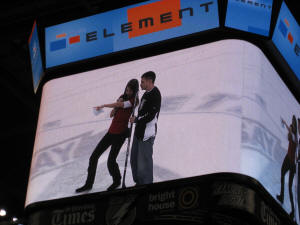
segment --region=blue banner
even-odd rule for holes
[[[29,46],[30,57],[32,70],[33,84],[34,90],[36,93],[36,91],[44,73],[42,63],[42,59],[40,50],[38,34],[36,24],[36,22],[34,22],[34,23],[30,37],[28,42]]]
[[[225,26],[232,28],[241,30],[261,35],[265,36],[269,36],[270,23],[271,19],[272,9],[273,0],[257,0],[253,1],[237,0],[228,0],[228,3],[226,17]]]
[[[151,0],[146,2],[129,6],[119,9],[95,15],[46,28],[45,33],[46,68],[52,67],[94,57],[144,45],[186,35],[210,29],[219,27],[218,5],[217,0]]]
[[[300,81],[300,32],[299,25],[295,19],[292,15],[286,4],[283,1],[277,21],[272,40],[275,45],[287,62]]]

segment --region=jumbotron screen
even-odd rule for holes
[[[110,116],[112,108],[106,108],[96,111],[94,107],[115,102],[122,95],[129,80],[136,79],[141,83],[141,75],[152,70],[156,75],[155,85],[161,93],[161,105],[153,147],[153,183],[220,172],[232,172],[248,175],[258,180],[275,199],[285,198],[281,201],[277,200],[289,214],[292,209],[289,193],[289,176],[293,175],[292,188],[295,212],[298,206],[296,188],[298,184],[295,156],[297,149],[289,147],[298,140],[298,133],[300,113],[299,104],[260,49],[246,41],[236,40],[223,40],[216,42],[90,71],[49,81],[43,89],[26,202],[27,206],[33,203],[90,193],[106,191],[113,181],[107,166],[110,147],[99,157],[93,186],[90,190],[78,193],[75,190],[84,185],[88,175],[89,160],[98,144],[109,131],[112,120]],[[117,157],[117,161],[122,177],[129,142],[126,138]],[[132,174],[131,161],[131,152],[129,152],[125,183],[127,188],[135,185]],[[139,93],[140,107],[145,91],[140,88]]]

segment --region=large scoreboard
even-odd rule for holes
[[[299,224],[299,179],[298,165],[300,126],[299,96],[290,90],[299,86],[299,26],[283,0],[281,4],[276,24],[272,27],[271,19],[275,3],[271,0],[244,1],[240,0],[228,0],[227,5],[217,0],[151,0],[110,11],[51,26],[45,28],[45,73],[49,81],[42,85],[40,109],[36,134],[26,201],[26,208],[38,208],[49,203],[67,201],[73,199],[99,194],[111,194],[106,190],[112,182],[111,172],[108,163],[110,155],[110,147],[98,158],[94,186],[86,191],[79,193],[75,191],[85,183],[91,158],[100,141],[107,137],[112,122],[111,109],[106,108],[96,111],[95,106],[116,102],[126,89],[129,80],[136,79],[143,90],[142,75],[150,70],[156,74],[155,86],[161,91],[161,104],[153,147],[153,181],[152,185],[178,181],[202,176],[220,174],[236,174],[249,177],[259,184],[278,208]],[[123,143],[117,156],[117,163],[122,175],[126,169],[126,177],[122,178],[129,189],[138,190],[130,163],[125,163],[130,159],[135,126],[133,125],[131,132]],[[82,69],[51,78],[62,68],[78,68],[91,60],[100,64],[94,68]],[[274,67],[271,56],[273,53],[282,55],[293,74],[285,74],[285,68]],[[239,210],[246,209],[252,214],[265,212],[252,205],[258,199],[254,193]],[[224,33],[233,31],[251,35],[246,41],[239,38],[224,38]],[[172,43],[185,46],[150,54],[154,48]],[[297,77],[293,88],[287,86],[285,80],[288,76]],[[125,60],[130,49],[130,54],[141,53],[141,46],[145,54],[133,59]],[[270,43],[275,47],[268,54],[261,46]],[[141,89],[137,97],[140,101],[148,93]],[[111,63],[104,66],[100,63],[107,58],[112,59]],[[112,62],[119,57],[125,58],[121,63]],[[139,102],[134,114],[145,102]],[[220,36],[216,39],[208,40],[215,34]],[[128,190],[119,186],[116,191]],[[260,45],[253,44],[260,38]],[[208,39],[198,45],[200,39]],[[225,17],[220,16],[223,10]]]

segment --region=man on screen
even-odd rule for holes
[[[131,117],[130,120],[131,123],[136,123],[132,147],[130,160],[133,178],[134,182],[138,185],[144,184],[153,183],[153,146],[155,138],[157,131],[157,122],[159,115],[161,104],[161,95],[159,90],[154,84],[156,77],[155,73],[152,71],[148,71],[141,76],[141,83],[140,85],[141,89],[146,91],[142,96],[140,105],[138,111],[137,117]]]
[[[298,118],[298,134],[299,136],[298,145],[297,162],[298,169],[297,174],[298,172],[297,187],[297,199],[298,201],[297,200],[298,208],[298,215],[300,219],[300,166],[299,168],[300,164],[300,160],[299,162],[300,158],[300,118]]]

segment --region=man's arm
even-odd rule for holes
[[[285,126],[289,132],[292,132],[291,128],[289,127],[284,119],[282,119],[282,122]]]

